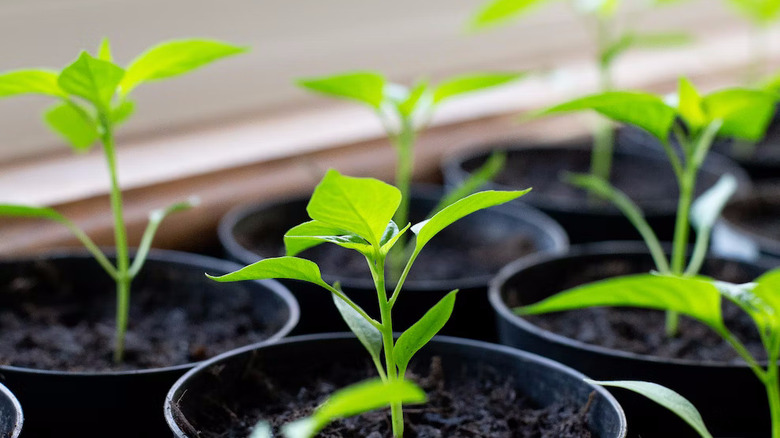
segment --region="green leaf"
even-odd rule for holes
[[[108,108],[118,85],[124,76],[124,70],[113,63],[95,58],[88,53],[83,51],[79,58],[61,72],[58,78],[58,84],[64,91],[83,98],[103,109]]]
[[[521,315],[530,315],[599,306],[624,306],[673,311],[690,316],[709,326],[719,333],[725,330],[721,314],[721,294],[711,282],[693,278],[665,276],[650,274],[638,274],[612,278],[579,286],[560,293],[537,303],[514,310]]]
[[[737,190],[737,180],[732,174],[726,174],[721,177],[718,182],[699,197],[693,204],[691,208],[691,221],[698,234],[705,233],[709,233],[717,220],[726,204],[731,197]]]
[[[362,316],[356,310],[335,294],[331,294],[334,302],[340,314],[350,329],[370,354],[375,363],[380,363],[383,344],[382,335],[379,330]]]
[[[284,237],[286,252],[288,256],[294,256],[305,250],[325,242],[333,243],[345,248],[357,250],[364,254],[371,251],[371,246],[363,239],[356,235],[317,220],[313,220],[294,227],[287,232]]]
[[[508,202],[518,198],[529,192],[531,189],[517,191],[484,191],[471,195],[456,202],[441,210],[428,220],[418,223],[412,227],[412,231],[417,235],[413,257],[420,252],[425,245],[438,233],[456,221],[470,214],[480,210]]]
[[[483,73],[463,75],[445,80],[437,86],[434,92],[433,101],[434,105],[439,104],[448,99],[468,93],[482,90],[506,84],[524,77],[526,73],[522,72],[520,73]]]
[[[108,38],[103,38],[100,45],[98,50],[98,54],[97,58],[101,60],[113,63],[113,57],[111,49],[110,42]]]
[[[430,309],[426,312],[424,316],[402,334],[398,339],[393,349],[393,355],[401,376],[403,376],[410,360],[414,354],[430,341],[441,329],[449,319],[453,311],[456,295],[459,290],[454,290],[449,293]]]
[[[678,95],[678,109],[679,113],[692,133],[697,133],[710,122],[702,106],[702,100],[698,92],[692,83],[686,78],[681,78],[679,82]]]
[[[113,108],[111,112],[111,119],[114,124],[118,125],[124,122],[133,114],[135,107],[134,102],[129,100],[123,100],[120,104]]]
[[[378,248],[381,239],[401,200],[401,194],[398,189],[381,181],[370,178],[356,178],[344,176],[335,170],[329,170],[321,182],[317,185],[307,207],[310,218],[357,235],[369,242],[373,247]]]
[[[733,5],[747,17],[755,23],[761,25],[766,25],[780,17],[780,0],[730,0],[730,3]]]
[[[674,413],[695,429],[698,434],[704,438],[713,438],[707,429],[700,414],[693,404],[676,392],[663,386],[651,382],[637,381],[597,381],[585,379],[586,382],[603,386],[617,387],[629,390],[644,396],[655,402]]]
[[[404,228],[399,230],[395,222],[391,221],[385,234],[380,242],[381,246],[380,250],[382,254],[388,254],[393,247],[401,236],[411,227],[411,224],[407,224]]]
[[[57,72],[46,70],[18,70],[0,74],[0,98],[2,98],[24,94],[40,94],[58,97],[62,97],[66,95],[60,88],[57,82]]]
[[[659,97],[648,93],[624,91],[611,91],[576,99],[544,110],[534,115],[540,116],[568,112],[588,110],[593,110],[615,121],[634,125],[647,131],[662,141],[666,141],[676,117],[676,110],[668,105]]]
[[[516,18],[527,12],[533,7],[550,0],[490,0],[482,7],[472,19],[469,27],[474,30],[479,30],[507,22],[512,19]]]
[[[249,280],[276,279],[291,279],[304,281],[319,285],[328,289],[329,285],[322,280],[319,268],[315,263],[309,260],[293,257],[280,257],[278,258],[271,258],[262,260],[231,273],[220,276],[214,276],[206,274],[207,277],[218,282],[231,282]]]
[[[473,193],[492,180],[504,169],[506,161],[506,152],[497,150],[492,152],[486,161],[478,168],[469,174],[468,178],[446,194],[430,212],[429,217],[433,215],[444,208]]]
[[[100,136],[97,124],[85,111],[77,109],[74,105],[66,103],[60,103],[48,109],[44,114],[44,119],[51,128],[69,142],[76,151],[82,152],[88,150],[98,140]]]
[[[780,321],[780,269],[774,269],[755,279],[755,286],[752,290],[752,294],[759,298],[771,308],[773,315],[774,322]]]
[[[361,71],[359,72],[353,72],[343,73],[331,76],[312,78],[306,78],[297,80],[298,85],[313,91],[334,97],[362,102],[378,110],[385,99],[384,89],[386,84],[385,78],[379,73],[367,71]]]
[[[68,222],[67,219],[54,209],[46,207],[39,207],[11,204],[0,204],[0,216],[4,216],[28,218],[43,219],[51,220],[62,223]]]
[[[428,80],[420,80],[409,92],[405,99],[398,105],[398,109],[401,114],[407,117],[411,116],[416,110],[418,105],[428,90]]]
[[[710,121],[721,120],[722,124],[718,135],[755,142],[762,139],[775,112],[776,108],[777,95],[763,91],[748,89],[732,88],[711,93],[702,99],[702,105]]]
[[[195,39],[169,41],[159,44],[149,49],[137,57],[127,68],[126,74],[120,85],[121,89],[121,95],[125,96],[133,90],[136,86],[149,81],[166,79],[187,73],[220,59],[244,53],[249,49],[218,41]]]
[[[282,430],[286,438],[311,438],[320,430],[334,420],[349,417],[398,403],[424,403],[427,399],[423,390],[413,383],[402,379],[386,383],[377,378],[351,385],[336,392],[309,417],[289,424],[283,427]]]

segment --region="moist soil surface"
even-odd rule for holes
[[[780,242],[780,179],[769,182],[763,182],[755,188],[752,195],[748,198],[738,200],[730,204],[724,211],[724,217],[737,227],[753,234],[775,240]],[[780,150],[780,138],[777,145]]]
[[[567,172],[578,173],[589,173],[591,154],[587,143],[569,143],[565,148],[553,147],[539,147],[513,151],[508,154],[505,167],[495,178],[496,183],[510,187],[533,187],[533,191],[526,195],[529,201],[533,198],[559,203],[562,208],[573,210],[581,209],[617,211],[609,203],[595,203],[588,199],[587,192],[561,180],[561,176]],[[671,166],[662,159],[643,159],[642,155],[617,153],[613,157],[613,165],[610,182],[649,213],[654,209],[670,211],[674,211],[678,195],[678,188]],[[714,178],[706,173],[699,177],[698,192],[714,183]],[[471,173],[484,162],[484,158],[470,160],[464,163],[464,169]]]
[[[524,318],[538,327],[572,339],[616,350],[659,357],[703,361],[735,363],[742,362],[731,346],[706,326],[692,319],[681,316],[678,335],[670,338],[665,335],[665,312],[651,310],[607,307],[585,309],[534,316]],[[649,271],[652,267],[648,266],[644,270],[634,262],[615,258],[584,266],[568,267],[554,276],[554,291],[561,291],[583,284],[611,277]],[[735,305],[724,300],[723,316],[727,326],[757,359],[764,360],[766,356],[757,331],[751,319]],[[721,280],[742,283],[752,281],[755,277],[744,271],[733,261],[706,265],[702,273]],[[505,302],[511,307],[521,305],[517,286],[511,283],[504,296]]]
[[[236,283],[222,289],[224,296],[218,300],[207,299],[209,285],[204,285],[202,269],[167,270],[146,275],[165,277],[160,281],[137,281],[132,291],[125,360],[120,366],[112,362],[115,326],[115,291],[111,282],[92,259],[81,264],[95,264],[88,272],[73,274],[72,270],[62,271],[58,265],[45,261],[39,261],[14,273],[6,273],[0,281],[0,351],[0,364],[37,369],[69,371],[118,371],[164,367],[200,361],[228,350],[267,339],[274,329],[267,323],[256,318],[251,291]],[[99,280],[93,282],[86,280],[92,276]],[[159,282],[161,287],[149,286]]]
[[[497,370],[483,365],[466,370],[465,366],[456,378],[449,380],[443,374],[440,358],[434,357],[426,368],[413,370],[407,377],[417,382],[427,393],[429,400],[425,405],[405,407],[405,437],[410,438],[575,438],[592,437],[587,428],[587,413],[590,405],[558,404],[544,408],[536,407],[515,390],[511,379]],[[242,382],[230,396],[228,405],[218,401],[228,397],[219,398],[205,394],[195,422],[202,438],[246,438],[260,419],[271,422],[277,437],[279,427],[309,414],[336,390],[364,378],[375,377],[376,371],[369,362],[360,368],[332,366],[326,372],[299,374],[287,381],[271,378],[261,373],[251,376],[254,382]],[[382,409],[332,423],[316,436],[324,438],[392,438],[390,409]],[[313,377],[316,373],[324,377]]]

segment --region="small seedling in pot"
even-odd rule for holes
[[[457,290],[451,292],[425,313],[423,317],[394,340],[392,316],[392,309],[399,298],[406,278],[416,258],[428,242],[443,229],[459,219],[476,211],[510,201],[523,195],[529,191],[484,191],[466,197],[444,208],[427,220],[413,226],[407,225],[400,227],[392,220],[402,202],[402,194],[399,189],[375,179],[346,177],[331,169],[315,189],[306,209],[312,220],[290,229],[284,238],[288,256],[262,260],[235,272],[218,277],[209,277],[219,281],[234,281],[279,278],[301,280],[318,285],[330,292],[339,311],[347,324],[368,351],[382,381],[393,384],[403,379],[412,356],[430,340],[447,322],[453,309]],[[374,319],[342,292],[338,284],[328,284],[321,277],[319,267],[312,261],[296,257],[299,252],[324,242],[329,242],[358,252],[366,258],[376,290],[380,315],[379,320]],[[404,269],[390,295],[386,287],[385,270],[387,255],[403,234],[410,229],[416,235],[413,250],[405,261]],[[403,436],[403,422],[402,403],[394,401],[391,405],[393,435],[398,438]]]
[[[668,104],[662,97],[642,92],[612,91],[574,100],[542,111],[543,115],[572,111],[593,110],[617,122],[632,124],[649,132],[662,144],[674,172],[679,189],[679,198],[671,257],[667,257],[657,237],[646,221],[642,212],[628,197],[602,178],[593,175],[571,174],[566,177],[569,182],[606,198],[619,208],[637,229],[646,243],[654,261],[657,272],[663,276],[693,277],[699,273],[707,252],[712,228],[724,205],[736,189],[736,180],[727,174],[692,206],[697,177],[716,135],[723,135],[755,142],[762,138],[774,111],[776,96],[765,91],[742,88],[730,88],[702,96],[686,78],[680,80],[677,96]],[[668,309],[666,330],[670,337],[677,333],[678,318],[675,309]],[[697,232],[693,253],[686,265],[690,226],[692,222]],[[672,146],[671,137],[679,144],[680,153]],[[650,281],[663,277],[645,274]],[[537,307],[521,309],[524,313]]]
[[[18,70],[0,74],[0,98],[29,94],[47,95],[59,102],[45,111],[44,118],[49,127],[66,140],[76,152],[85,152],[99,142],[102,146],[110,177],[110,199],[114,222],[116,264],[112,263],[91,239],[73,223],[52,208],[5,204],[0,205],[0,215],[54,220],[68,227],[116,283],[117,303],[114,361],[118,363],[123,360],[125,335],[127,330],[131,282],[141,269],[146,259],[154,236],[162,220],[169,214],[192,207],[197,200],[187,200],[150,213],[149,222],[131,264],[120,186],[119,188],[114,134],[116,129],[132,115],[135,105],[129,98],[131,92],[139,85],[180,75],[225,57],[242,53],[247,49],[216,41],[204,40],[181,40],[162,43],[149,49],[140,55],[125,68],[114,63],[108,39],[102,41],[96,57],[84,50],[75,61],[60,71],[40,69]]]
[[[419,134],[429,123],[436,109],[446,101],[469,93],[503,85],[523,77],[524,73],[486,73],[470,74],[449,78],[434,86],[426,80],[419,80],[410,88],[389,82],[381,73],[370,71],[356,71],[321,77],[300,79],[297,83],[308,90],[338,98],[359,102],[374,111],[395,149],[397,158],[395,184],[402,192],[402,200],[394,219],[396,223],[403,224],[408,222],[411,185],[414,166],[415,145]],[[470,178],[444,198],[434,209],[431,214],[468,194],[472,193],[495,176],[503,167],[504,155],[494,154],[481,168],[474,172]],[[396,277],[400,272],[401,266],[391,254],[391,267]],[[399,248],[405,248],[405,238],[401,237]]]
[[[637,48],[643,49],[663,48],[687,43],[691,40],[686,34],[676,33],[657,33],[637,32],[628,27],[622,28],[619,24],[616,16],[623,2],[619,0],[597,0],[593,1],[569,0],[574,10],[578,12],[583,22],[592,30],[593,40],[596,47],[596,63],[598,67],[599,89],[603,92],[614,88],[613,68],[618,59],[629,50]],[[536,7],[546,3],[554,3],[554,0],[488,0],[472,18],[469,26],[471,30],[480,31],[500,25],[521,17]],[[606,180],[610,179],[614,141],[613,126],[603,120],[597,126],[594,133],[594,145],[591,160],[591,173]],[[651,0],[654,5],[668,4],[668,0]]]

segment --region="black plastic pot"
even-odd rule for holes
[[[621,351],[579,341],[545,330],[514,314],[510,307],[536,302],[575,285],[569,277],[583,274],[595,277],[607,276],[620,265],[621,274],[649,272],[653,267],[652,261],[643,244],[638,242],[607,242],[599,244],[576,246],[566,255],[558,256],[539,255],[519,260],[507,266],[491,283],[489,299],[497,314],[501,343],[536,353],[568,365],[596,379],[609,380],[646,380],[664,385],[682,394],[697,406],[710,430],[718,437],[769,437],[768,408],[766,394],[762,385],[747,366],[740,362],[731,363],[670,359]],[[698,436],[677,417],[639,396],[622,391],[616,395],[626,411],[632,433],[644,437],[668,436],[677,438]],[[716,267],[742,270],[749,281],[772,267],[763,264],[711,258],[705,262],[702,273],[706,275]]]
[[[507,151],[507,163],[505,169],[496,178],[492,188],[505,190],[522,186],[533,186],[534,190],[519,200],[502,206],[505,210],[526,203],[544,212],[563,226],[573,244],[615,240],[640,240],[641,236],[621,212],[608,203],[588,199],[585,191],[577,189],[560,180],[560,174],[564,172],[587,173],[589,169],[592,139],[584,138],[561,143],[547,144],[522,144],[515,141],[497,142],[477,153],[470,152],[450,157],[443,162],[442,167],[446,185],[453,186],[461,183],[496,150]],[[663,155],[646,148],[629,147],[621,141],[613,156],[612,183],[639,205],[650,225],[662,241],[672,241],[679,193],[671,166]],[[723,158],[712,157],[703,166],[697,185],[697,192],[701,193],[715,183],[722,174],[731,173],[739,179],[740,193],[749,191],[750,183],[746,173]]]
[[[529,239],[537,251],[564,251],[568,246],[568,239],[559,225],[535,209],[526,207],[515,212],[503,212],[492,209],[477,212],[462,219],[433,239],[422,252],[411,272],[420,271],[428,261],[435,261],[438,256],[465,254],[467,250],[475,251],[476,256],[465,259],[464,264],[479,265],[479,258],[496,252],[493,248],[497,242]],[[486,298],[488,282],[501,266],[519,256],[517,251],[499,255],[494,265],[475,276],[459,272],[456,277],[421,280],[410,277],[405,284],[404,291],[394,307],[394,325],[400,330],[411,325],[448,292],[454,289],[460,289],[452,318],[444,328],[443,334],[489,340],[495,339],[495,327],[493,315]],[[244,264],[254,263],[260,259],[284,255],[282,242],[284,233],[294,226],[309,220],[305,208],[309,199],[300,197],[235,209],[223,218],[219,227],[219,238],[229,258]],[[330,257],[338,257],[342,265],[337,268],[322,268],[323,278],[330,283],[339,281],[347,295],[372,315],[378,315],[376,292],[367,266],[361,256],[333,245],[323,245],[300,254],[319,263]],[[301,308],[301,322],[294,333],[299,334],[345,331],[346,327],[326,291],[307,283],[283,280],[284,284],[293,292]],[[413,223],[422,220],[435,205],[441,194],[440,189],[432,187],[417,187],[411,201],[410,212]],[[353,277],[335,271],[353,263],[365,273],[361,278]],[[261,248],[251,246],[255,238],[270,242]],[[425,275],[432,279],[436,274],[429,271]],[[467,272],[471,266],[463,266],[462,271]]]
[[[251,376],[259,375],[291,381],[296,389],[302,373],[320,373],[327,368],[360,365],[366,361],[367,354],[360,343],[350,334],[319,334],[286,339],[276,344],[243,348],[220,356],[201,365],[178,380],[168,394],[165,405],[165,417],[176,438],[195,437],[204,413],[214,418],[214,410],[209,411],[215,400],[232,399],[237,388],[251,394]],[[595,438],[625,437],[626,425],[622,410],[613,397],[602,388],[585,383],[581,374],[548,359],[506,347],[476,341],[438,336],[422,349],[414,359],[419,363],[428,363],[433,356],[439,356],[447,381],[453,380],[475,368],[477,364],[484,364],[505,371],[519,393],[540,406],[548,406],[557,401],[569,401],[579,406],[584,405],[590,394],[595,391],[595,399],[588,413],[588,423]],[[250,397],[251,403],[262,406],[263,401]],[[355,376],[355,382],[363,378]]]
[[[186,363],[162,368],[103,372],[72,372],[26,368],[8,365],[0,365],[0,380],[15,392],[26,410],[25,437],[140,437],[170,437],[159,409],[171,384],[196,363]],[[275,281],[249,282],[224,284],[208,280],[203,273],[227,273],[240,267],[232,262],[191,254],[168,251],[152,251],[144,268],[132,284],[135,291],[147,287],[168,295],[171,305],[181,302],[181,308],[186,312],[190,304],[207,312],[230,300],[249,301],[255,319],[268,328],[267,342],[275,341],[289,333],[296,324],[299,313],[297,304],[288,290]],[[113,300],[114,283],[90,256],[79,253],[65,253],[47,256],[3,261],[0,270],[0,291],[6,294],[5,301],[19,301],[11,296],[12,282],[43,283],[32,292],[35,296],[20,299],[31,301],[51,291],[52,299],[73,302],[106,292],[106,300]],[[62,288],[59,284],[71,284],[73,288]],[[205,313],[202,320],[208,321],[210,317]]]
[[[753,192],[744,198],[733,200],[725,208],[721,219],[716,226],[712,236],[713,249],[719,254],[750,260],[754,260],[760,257],[772,257],[780,264],[780,236],[777,232],[780,224],[780,180],[765,180],[757,183]]]
[[[18,438],[21,432],[24,419],[21,406],[9,389],[0,384],[0,437],[7,438]]]

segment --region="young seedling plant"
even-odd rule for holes
[[[592,30],[592,38],[596,47],[595,59],[598,67],[599,91],[604,92],[614,88],[613,68],[618,59],[628,51],[636,48],[645,49],[662,48],[686,43],[691,40],[686,34],[676,33],[656,33],[638,32],[628,27],[621,27],[616,16],[624,2],[620,0],[566,0]],[[562,2],[559,0],[488,0],[471,19],[469,26],[470,30],[479,31],[505,24],[521,17],[535,8],[544,4]],[[591,174],[606,180],[610,179],[614,141],[614,134],[612,125],[602,120],[596,127],[594,134],[594,144],[591,160]],[[654,5],[669,4],[671,0],[651,0]]]
[[[394,340],[393,332],[392,309],[399,298],[406,278],[416,258],[428,242],[439,232],[460,218],[479,210],[514,200],[529,191],[486,191],[475,193],[449,205],[428,219],[413,226],[407,224],[401,227],[393,220],[402,201],[402,194],[399,189],[375,179],[346,177],[331,169],[315,189],[306,209],[312,220],[292,228],[284,235],[287,257],[265,259],[232,273],[211,278],[220,282],[279,278],[301,280],[315,284],[330,292],[344,320],[370,354],[381,380],[390,384],[403,380],[410,360],[445,324],[452,312],[457,290],[452,291],[425,313],[423,317]],[[294,256],[302,251],[325,241],[359,252],[367,261],[377,293],[379,319],[374,319],[342,292],[339,285],[325,283],[315,262]],[[410,229],[416,236],[413,249],[406,260],[402,274],[389,295],[385,280],[386,256],[403,234]],[[402,438],[404,426],[401,402],[392,402],[391,407],[393,437]]]
[[[119,186],[114,131],[131,116],[134,110],[134,102],[129,98],[132,91],[140,85],[184,74],[222,58],[242,53],[247,49],[217,41],[203,40],[180,40],[165,42],[148,49],[124,68],[114,63],[109,41],[104,38],[96,56],[84,51],[69,65],[60,71],[41,69],[16,70],[0,74],[0,98],[29,94],[50,96],[59,102],[44,112],[44,120],[51,129],[62,137],[79,153],[86,152],[97,143],[101,144],[109,173],[110,183],[110,200],[114,223],[116,265],[112,263],[99,247],[75,224],[51,208],[9,204],[0,204],[0,215],[46,219],[58,222],[68,227],[116,283],[117,303],[114,361],[118,363],[123,361],[125,335],[127,330],[131,282],[141,269],[146,259],[154,236],[160,223],[169,214],[192,207],[195,200],[184,201],[150,213],[148,223],[134,258],[131,262],[123,210],[122,194]]]
[[[402,224],[409,222],[409,203],[414,162],[415,146],[419,133],[425,129],[439,106],[449,100],[466,94],[500,86],[522,78],[525,73],[483,73],[467,74],[446,79],[434,86],[424,79],[418,81],[410,88],[390,82],[380,73],[372,71],[354,71],[327,76],[301,79],[297,81],[299,86],[318,93],[363,104],[372,110],[380,121],[396,152],[396,170],[395,185],[401,190],[402,200],[395,217],[395,223]],[[465,182],[442,199],[430,214],[473,192],[492,179],[503,168],[504,156],[496,153]],[[397,277],[402,267],[397,256],[390,255],[392,273]],[[398,247],[405,248],[405,238],[401,237]]]
[[[732,176],[726,175],[691,205],[697,175],[714,137],[719,134],[750,141],[760,140],[773,113],[777,97],[764,91],[741,88],[732,88],[700,96],[689,81],[682,78],[675,104],[671,106],[659,97],[645,93],[623,92],[610,92],[580,99],[546,110],[544,114],[588,109],[597,111],[619,122],[631,123],[650,132],[663,144],[678,181],[680,196],[671,260],[667,258],[657,238],[646,222],[640,209],[623,194],[603,180],[591,175],[573,175],[568,178],[574,184],[594,190],[613,202],[639,230],[648,246],[657,269],[650,273],[617,277],[579,286],[536,303],[516,309],[517,314],[528,315],[598,306],[626,306],[665,310],[667,314],[667,334],[671,336],[677,332],[678,314],[684,314],[707,325],[732,346],[766,387],[772,420],[772,438],[780,438],[780,381],[778,377],[778,362],[780,349],[780,270],[773,271],[746,285],[735,285],[702,277],[699,272],[705,258],[712,228],[723,207],[736,188],[736,182]],[[735,303],[754,320],[768,358],[767,366],[762,367],[741,342],[725,325],[721,311],[723,297]],[[685,266],[688,230],[691,221],[697,232],[693,253]],[[669,142],[670,135],[677,139],[682,153],[678,154]],[[642,388],[630,388],[642,392]]]

